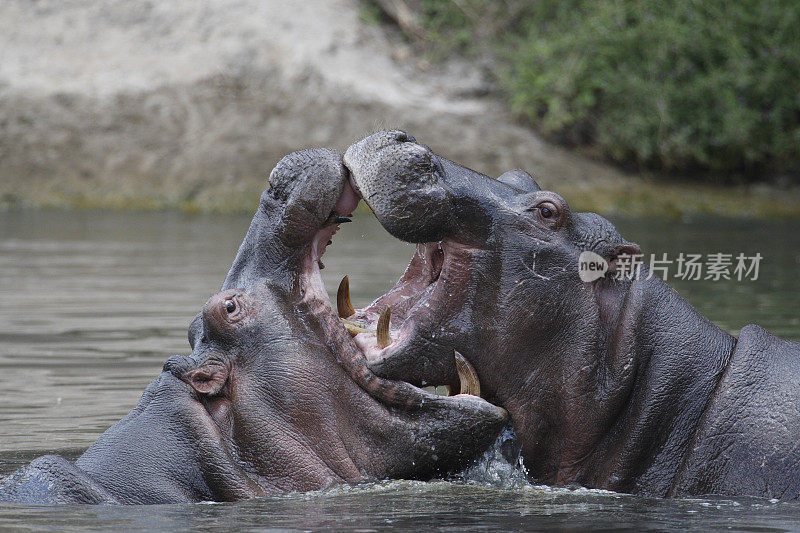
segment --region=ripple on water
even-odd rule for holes
[[[250,221],[250,217],[178,215],[174,213],[0,212],[0,302],[0,380],[4,394],[0,409],[0,473],[9,472],[37,456],[54,451],[72,459],[135,405],[147,383],[155,377],[169,354],[187,352],[186,327],[208,297],[218,290]],[[430,482],[382,481],[340,486],[309,494],[294,494],[233,504],[138,507],[84,507],[30,508],[0,505],[0,529],[21,528],[63,530],[263,530],[267,528],[297,530],[510,530],[526,531],[571,530],[689,530],[796,531],[800,509],[797,504],[754,499],[709,499],[659,500],[592,490],[537,487],[526,482],[520,465],[503,460],[498,443],[472,467],[449,479]],[[759,282],[668,282],[705,314],[730,332],[754,321],[787,338],[800,339],[796,306],[800,292],[797,281],[800,220],[753,224],[747,221],[712,219],[687,223],[640,219],[618,219],[619,230],[649,253],[761,253],[764,257]],[[353,303],[360,307],[389,288],[401,273],[415,248],[388,238],[370,217],[356,217],[349,227],[338,233],[326,256],[323,276],[328,289],[335,290],[343,274],[350,274]]]

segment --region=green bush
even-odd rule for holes
[[[693,1],[663,0],[539,0],[420,0],[416,4],[422,24],[435,48],[471,54],[491,54],[500,59],[499,78],[515,113],[553,139],[584,146],[619,163],[670,171],[712,170],[718,176],[746,176],[754,179],[785,173],[800,181],[800,3],[786,0]]]

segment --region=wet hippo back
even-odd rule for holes
[[[684,467],[678,475],[672,493],[676,495],[711,493],[727,495],[746,494],[773,494],[784,500],[800,497],[800,343],[778,338],[757,325],[749,325],[742,329],[728,366],[709,404]]]
[[[65,459],[54,455],[47,455],[37,459],[0,482],[0,501],[7,502],[49,504],[83,503],[87,504],[117,503],[116,499],[103,487],[92,479],[88,474]]]

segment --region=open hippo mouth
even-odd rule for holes
[[[395,354],[410,351],[425,354],[427,349],[431,357],[417,361],[417,366],[403,378],[414,384],[439,393],[481,395],[480,381],[474,368],[462,354],[451,348],[452,356],[439,357],[439,353],[446,342],[446,329],[437,327],[437,310],[451,286],[451,277],[460,270],[462,262],[458,256],[468,253],[468,249],[448,239],[440,241],[418,244],[414,256],[400,279],[393,288],[362,309],[354,309],[350,301],[348,276],[344,277],[337,292],[337,307],[340,318],[373,369],[380,369],[395,360]]]
[[[325,223],[315,234],[306,259],[303,263],[303,275],[306,280],[306,301],[315,308],[314,313],[330,325],[329,335],[332,342],[358,350],[371,368],[393,358],[394,352],[420,348],[418,343],[426,341],[418,336],[419,324],[426,324],[425,331],[430,331],[430,321],[435,319],[435,308],[441,291],[447,290],[447,283],[438,283],[443,273],[448,277],[451,265],[459,262],[458,255],[468,252],[466,248],[448,239],[418,245],[413,259],[400,279],[393,288],[364,308],[354,309],[350,296],[349,277],[345,275],[338,286],[335,315],[327,296],[327,291],[320,272],[324,265],[322,258],[341,224],[348,222],[362,197],[348,172],[335,206]],[[452,349],[452,355],[444,361],[438,355],[430,359],[431,367],[423,366],[402,379],[418,390],[413,396],[423,395],[452,396],[462,395],[481,396],[480,382],[474,367],[458,352]],[[436,343],[435,332],[430,340]],[[424,392],[415,386],[425,387]]]
[[[342,159],[349,172],[348,190],[365,201],[385,230],[400,240],[416,244],[416,250],[406,270],[394,287],[363,309],[354,309],[350,302],[347,277],[340,284],[337,301],[340,318],[365,356],[372,371],[383,377],[403,380],[420,387],[445,386],[450,394],[467,393],[495,402],[493,386],[485,388],[472,364],[483,343],[492,338],[492,328],[485,328],[477,338],[474,325],[491,315],[491,306],[478,306],[483,287],[491,286],[497,280],[483,279],[483,273],[492,271],[493,255],[486,250],[492,223],[485,204],[498,196],[512,196],[517,189],[486,177],[477,181],[460,166],[436,155],[402,131],[387,131],[374,134],[349,147]],[[524,178],[515,174],[511,179]]]
[[[506,412],[480,399],[480,387],[475,369],[451,348],[444,365],[440,354],[433,358],[436,367],[414,369],[409,375],[388,379],[376,375],[370,367],[393,350],[404,347],[404,341],[418,342],[419,336],[411,334],[419,323],[428,320],[426,309],[439,287],[437,280],[448,264],[449,243],[421,247],[411,265],[396,287],[364,309],[355,310],[350,302],[348,277],[343,278],[338,290],[337,307],[335,312],[321,275],[324,255],[334,236],[349,218],[363,196],[343,163],[341,154],[330,150],[307,150],[285,157],[270,174],[270,188],[264,192],[259,210],[223,285],[223,290],[243,289],[252,292],[254,280],[264,280],[284,287],[286,298],[294,306],[293,317],[303,319],[295,330],[310,328],[314,333],[310,336],[324,343],[355,382],[374,398],[387,405],[414,407],[428,404],[451,408],[496,421],[499,412],[504,419]],[[447,393],[450,397],[420,388],[427,385],[449,387]],[[449,368],[444,374],[440,367]]]

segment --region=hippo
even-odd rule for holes
[[[440,157],[402,130],[377,132],[350,146],[343,157],[355,189],[389,233],[418,247],[399,283],[351,318],[365,326],[379,319],[381,310],[391,308],[389,330],[382,342],[360,332],[355,338],[377,376],[419,384],[459,386],[458,366],[464,359],[476,371],[482,397],[509,411],[531,481],[560,487],[573,485],[660,497],[674,497],[705,494],[746,495],[795,501],[800,493],[800,344],[776,337],[757,325],[747,325],[736,339],[702,315],[674,290],[643,266],[637,275],[623,275],[625,262],[641,253],[639,246],[624,239],[610,222],[597,214],[573,212],[558,193],[542,190],[530,174],[516,169],[494,179]],[[599,255],[607,271],[585,282],[579,271],[579,259],[584,252]]]
[[[313,148],[285,156],[270,173],[269,184],[220,292],[209,299],[189,327],[190,355],[171,356],[132,412],[105,432],[74,464],[53,454],[39,458],[0,482],[0,501],[29,503],[146,504],[241,500],[291,491],[311,491],[336,483],[383,478],[425,479],[462,468],[488,448],[507,424],[508,412],[466,392],[442,397],[404,382],[377,377],[367,366],[365,358],[331,304],[320,274],[321,259],[337,230],[360,200],[351,186],[339,152]]]

